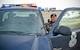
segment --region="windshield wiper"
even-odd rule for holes
[[[22,35],[29,35],[31,33],[27,33],[18,31],[0,31],[0,34],[9,34],[13,35],[11,34]]]
[[[41,33],[29,33],[18,31],[0,31],[0,34],[4,34],[15,35],[41,35]]]

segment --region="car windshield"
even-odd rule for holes
[[[6,10],[0,11],[0,31],[16,31],[28,33],[34,34],[37,33],[42,33],[42,29],[41,28],[43,27],[43,23],[41,17],[41,15],[39,11],[34,9],[30,9],[26,10],[28,9],[24,10],[18,10],[20,9],[16,10],[17,9],[13,10]],[[43,30],[44,32],[44,29]]]

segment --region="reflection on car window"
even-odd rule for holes
[[[41,29],[43,26],[43,25],[40,15],[37,14],[39,14],[36,10],[34,11],[29,10],[31,11],[28,10],[24,11],[25,10],[15,10],[17,11],[12,10],[10,11],[0,11],[0,20],[1,18],[0,23],[0,31],[21,31],[19,32],[23,31],[21,32],[32,33],[41,33]]]
[[[67,26],[73,30],[80,29],[80,11],[78,10],[74,10],[66,12],[60,22],[60,26],[61,25]]]

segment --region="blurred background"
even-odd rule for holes
[[[38,9],[40,9],[43,15],[45,22],[47,22],[47,19],[50,18],[50,14],[55,13],[57,14],[57,18],[58,17],[62,10],[69,7],[80,7],[80,0],[0,0],[0,6],[1,8],[2,4],[21,4],[34,3],[37,5]]]

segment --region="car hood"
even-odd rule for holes
[[[38,39],[36,36],[32,36],[31,34],[31,36],[19,35],[0,35],[0,50],[36,50],[37,46],[36,48]]]
[[[35,35],[34,36],[30,35],[4,35],[0,34],[0,50],[50,50],[50,46],[48,38],[44,36],[39,36],[39,37]]]

